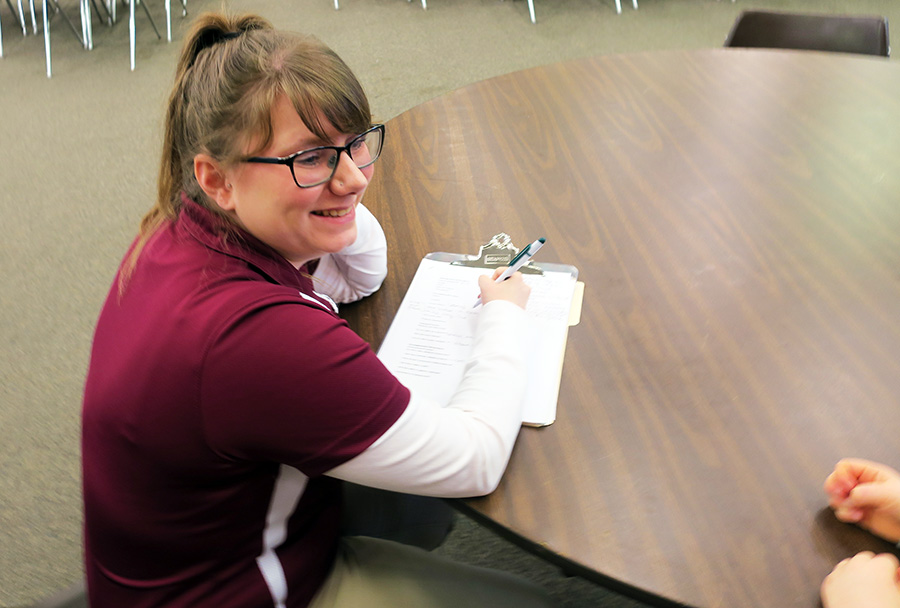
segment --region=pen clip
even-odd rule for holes
[[[524,247],[508,264],[508,266],[513,266],[523,257],[528,254],[530,250],[531,244]]]

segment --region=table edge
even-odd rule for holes
[[[689,604],[678,602],[639,588],[599,572],[557,553],[545,546],[521,535],[490,518],[468,503],[468,499],[445,499],[457,512],[473,520],[478,524],[529,553],[561,569],[564,576],[576,576],[616,593],[651,606],[662,608],[695,608]]]

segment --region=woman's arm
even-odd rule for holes
[[[410,493],[446,497],[462,497],[488,494],[495,489],[505,469],[521,424],[524,398],[525,373],[523,336],[526,320],[524,309],[507,301],[491,301],[486,304],[480,315],[475,344],[462,381],[450,404],[444,408],[413,393],[405,412],[375,443],[355,457],[329,471],[327,475],[369,486]]]
[[[248,309],[231,315],[218,331],[205,358],[200,386],[205,435],[212,451],[229,461],[286,463],[311,477],[326,474],[379,488],[448,497],[481,495],[493,491],[502,476],[521,424],[525,388],[524,339],[527,317],[523,307],[530,291],[519,273],[499,284],[485,275],[479,279],[484,305],[479,313],[472,354],[451,403],[446,408],[412,395],[377,359],[371,348],[344,323],[317,306],[309,305],[298,297],[296,302],[252,302]]]
[[[357,238],[353,244],[334,254],[327,254],[321,258],[313,275],[316,289],[332,298],[335,302],[342,303],[352,302],[372,294],[379,289],[387,273],[387,249],[385,235],[378,221],[361,202],[356,208]]]

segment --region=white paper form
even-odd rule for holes
[[[449,403],[461,380],[471,349],[480,307],[472,308],[480,292],[477,282],[479,275],[490,274],[493,270],[455,265],[427,258],[422,261],[416,274],[378,353],[380,359],[407,387],[444,405]],[[532,289],[526,311],[529,317],[526,336],[527,362],[527,383],[524,424],[548,425],[555,420],[561,370],[576,279],[571,273],[545,271],[543,275],[522,275]]]

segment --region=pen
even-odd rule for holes
[[[494,281],[498,283],[504,281],[509,278],[530,260],[544,244],[546,240],[543,236],[528,245],[524,248],[512,259],[507,267]],[[478,299],[473,307],[477,307],[481,302],[481,297],[479,293]]]

